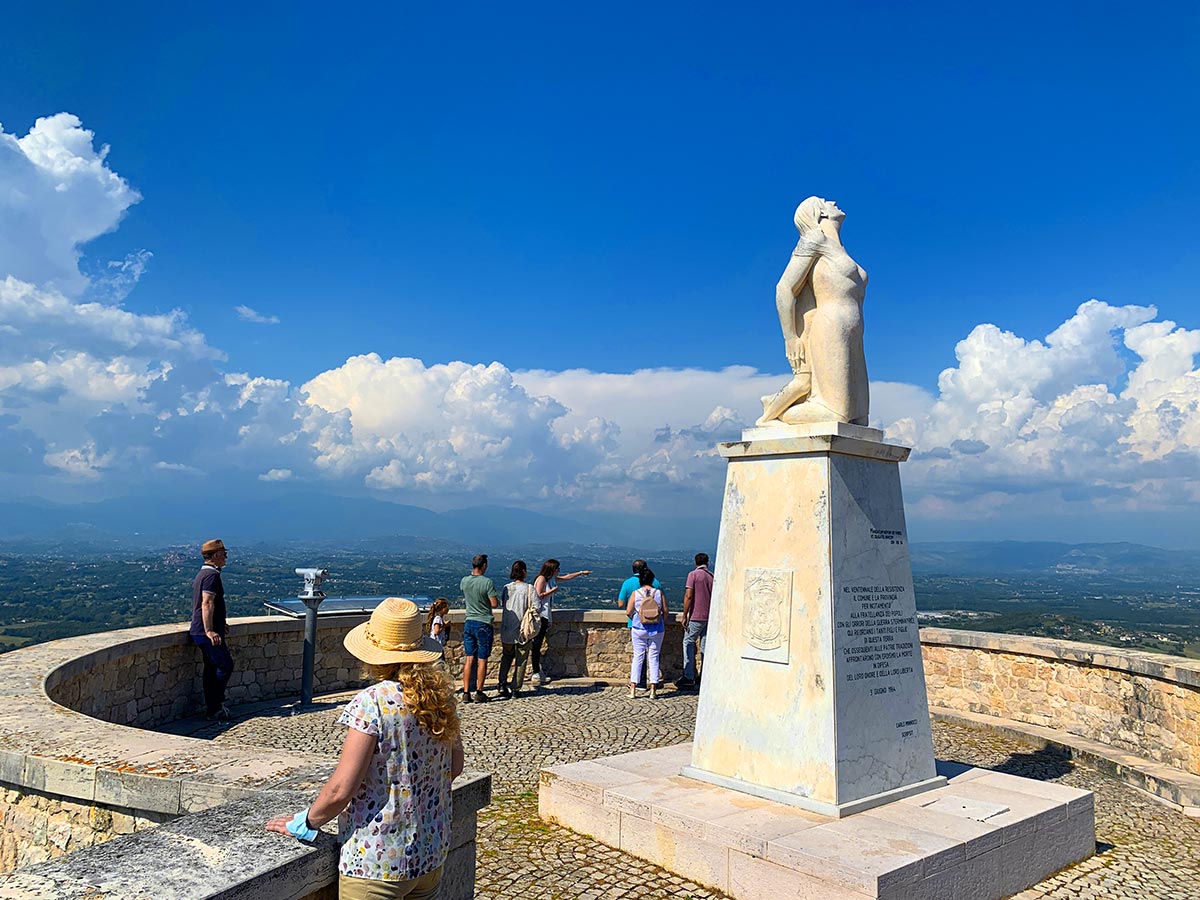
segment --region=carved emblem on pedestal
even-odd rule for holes
[[[742,612],[742,634],[745,645],[742,658],[786,663],[788,659],[790,634],[792,575],[791,570],[748,568],[745,574],[745,587]]]

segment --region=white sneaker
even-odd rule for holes
[[[543,680],[540,673],[533,673],[532,678],[532,683],[535,685],[541,685]]]

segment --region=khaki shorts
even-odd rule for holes
[[[434,900],[438,895],[444,867],[440,866],[434,870],[418,878],[395,882],[348,877],[339,873],[339,900],[420,900]]]

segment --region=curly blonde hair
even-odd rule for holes
[[[439,661],[430,663],[397,663],[386,665],[367,665],[367,675],[377,681],[395,681],[401,686],[405,705],[416,718],[419,724],[431,733],[435,740],[445,743],[453,743],[460,738],[460,724],[452,685],[443,663]]]

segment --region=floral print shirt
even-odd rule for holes
[[[383,681],[361,691],[340,714],[339,723],[378,738],[378,746],[369,764],[363,784],[339,818],[340,857],[339,872],[350,877],[393,882],[421,877],[444,863],[450,846],[452,745],[437,741],[404,706],[401,687],[395,682]]]

